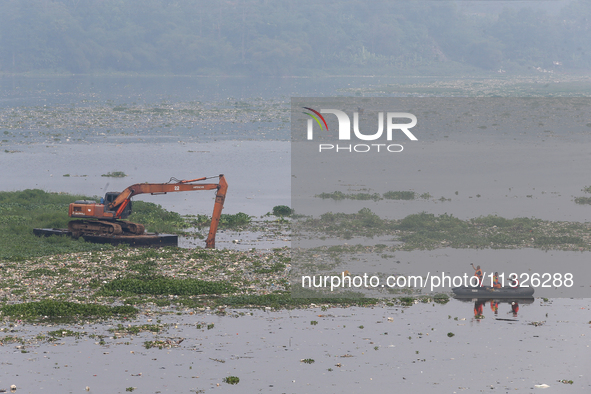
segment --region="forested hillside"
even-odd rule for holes
[[[517,70],[529,68],[575,70],[588,68],[591,64],[591,2],[582,0],[569,3],[556,13],[530,8],[509,8],[496,12],[478,12],[451,1],[329,0],[322,1],[218,0],[4,0],[0,2],[0,73],[59,72],[84,73],[103,72],[246,75],[392,74],[420,68],[463,68],[490,70]]]

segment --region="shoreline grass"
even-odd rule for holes
[[[96,244],[64,236],[37,237],[33,233],[33,228],[67,228],[68,223],[71,219],[68,215],[69,204],[77,200],[99,200],[99,198],[80,195],[73,195],[62,193],[51,193],[36,189],[28,189],[23,191],[9,192],[0,192],[0,261],[21,261],[40,256],[90,251],[113,250],[113,246],[106,244]],[[185,235],[192,226],[201,229],[209,227],[211,217],[204,215],[185,217],[175,212],[169,211],[157,204],[141,201],[133,201],[133,214],[129,217],[130,221],[141,223],[145,225],[146,231],[153,232]],[[219,229],[248,227],[251,223],[252,217],[243,213],[232,214],[221,214]]]

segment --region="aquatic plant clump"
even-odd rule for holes
[[[164,209],[161,205],[153,203],[141,201],[133,201],[133,212],[129,219],[131,221],[141,223],[145,226],[147,231],[153,231],[161,233],[178,234],[191,226],[180,214]]]
[[[229,376],[223,379],[224,384],[225,383],[233,385],[238,384],[240,380],[238,377],[234,376]]]
[[[388,235],[394,236],[403,243],[390,250],[403,250],[430,249],[443,247],[464,248],[514,248],[531,247],[545,249],[576,250],[591,250],[591,224],[574,222],[554,222],[531,218],[520,218],[508,219],[493,215],[484,216],[467,220],[462,220],[448,214],[436,215],[424,212],[409,215],[401,220],[382,219],[368,208],[364,208],[356,213],[350,214],[329,212],[321,215],[320,218],[307,218],[294,224],[294,231],[319,232],[330,236],[351,237],[347,234],[369,237]]]
[[[365,192],[357,193],[344,193],[340,191],[336,191],[331,193],[325,192],[314,196],[318,198],[338,200],[348,199],[355,200],[366,200],[379,201],[384,199],[391,200],[413,200],[417,198],[417,193],[410,191],[389,191],[382,194]],[[429,193],[423,193],[418,197],[424,199],[428,199],[432,197]]]
[[[213,282],[196,279],[179,279],[160,276],[161,277],[144,278],[146,277],[126,278],[116,279],[104,285],[99,294],[104,296],[117,295],[117,292],[123,292],[135,294],[166,295],[192,295],[215,294],[224,294],[233,292],[237,289],[226,282]]]
[[[384,192],[383,196],[385,199],[396,200],[414,200],[415,198],[415,192],[409,191],[390,191],[385,193]]]
[[[587,205],[591,204],[591,197],[577,197],[576,196],[575,201],[576,204]]]
[[[276,216],[291,216],[293,212],[293,210],[289,207],[285,205],[279,205],[274,207],[273,208],[273,215]]]
[[[73,330],[66,330],[60,329],[58,330],[50,331],[46,334],[51,338],[56,338],[73,337],[80,338],[84,333],[72,331]]]
[[[96,304],[81,304],[72,302],[49,300],[8,305],[3,306],[0,310],[7,316],[26,318],[35,318],[84,317],[94,317],[98,318],[107,317],[118,315],[134,315],[138,312],[137,309],[131,306],[108,306]]]
[[[330,193],[322,193],[314,196],[323,199],[344,200],[342,199],[361,200],[369,200],[378,201],[383,199],[379,193],[345,193],[338,191]]]
[[[221,214],[219,222],[219,228],[223,229],[225,228],[232,229],[241,227],[249,225],[252,221],[252,217],[246,213],[241,212],[234,214]],[[211,217],[207,215],[188,215],[184,217],[187,225],[192,227],[201,228],[210,226],[211,221]]]
[[[110,172],[106,174],[100,175],[103,177],[107,177],[122,178],[128,176],[122,171],[113,171],[115,172]]]

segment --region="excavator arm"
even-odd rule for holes
[[[119,196],[108,205],[108,210],[112,211],[117,210],[113,218],[120,219],[121,215],[133,196],[141,194],[165,194],[171,192],[177,192],[203,190],[217,190],[215,202],[208,237],[206,240],[206,248],[215,248],[215,235],[218,227],[228,185],[223,174],[219,174],[219,183],[194,183],[216,177],[205,177],[188,180],[180,180],[176,182],[162,183],[143,183],[131,185],[119,194]]]

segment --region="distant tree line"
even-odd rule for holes
[[[141,0],[1,0],[0,5],[0,72],[27,72],[32,71],[86,73],[99,72],[119,72],[195,74],[298,75],[347,73],[358,74],[371,72],[394,73],[419,67],[467,66],[491,70],[527,67],[581,69],[591,66],[591,2],[583,0],[570,2],[560,13],[551,15],[531,8],[507,9],[499,13],[467,13],[451,1],[329,0],[320,1],[302,0]]]

